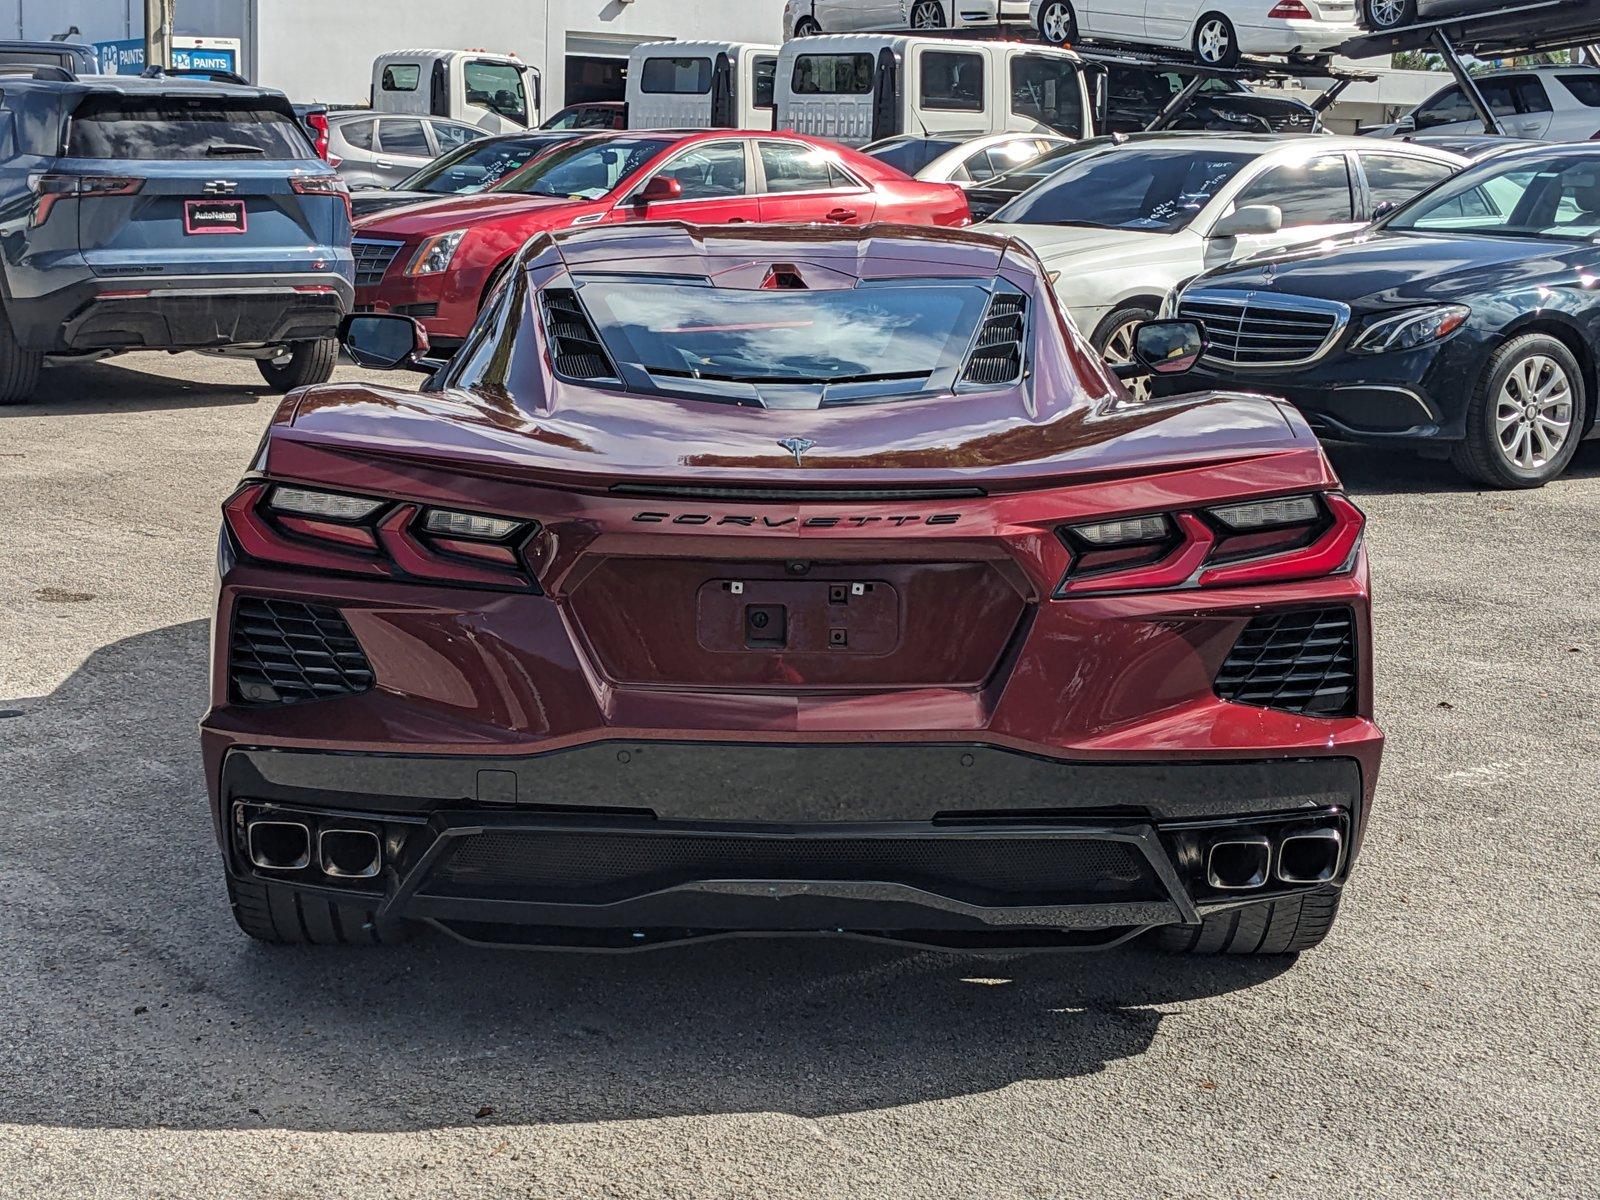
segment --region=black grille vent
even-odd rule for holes
[[[551,287],[541,291],[541,303],[556,373],[569,378],[616,380],[618,376],[597,333],[578,299],[576,289]]]
[[[989,386],[1015,382],[1021,378],[1023,366],[1027,297],[1016,293],[1001,293],[992,297],[975,346],[963,372],[962,379],[963,384]]]
[[[253,703],[292,703],[366,691],[373,686],[373,672],[351,629],[337,609],[287,600],[248,598],[239,601],[235,610],[230,649],[230,675],[236,700]]]
[[[380,283],[403,243],[370,239],[357,238],[352,241],[356,286],[361,287],[374,286]]]
[[[897,882],[976,904],[1009,905],[1155,900],[1165,895],[1143,855],[1129,843],[1050,837],[774,837],[712,834],[696,831],[544,830],[492,831],[465,838],[423,886],[427,894],[514,898],[561,903],[606,903],[704,880],[816,880]]]
[[[1317,716],[1342,716],[1354,713],[1356,696],[1356,653],[1354,624],[1349,609],[1322,609],[1259,616],[1248,622],[1216,677],[1215,692],[1225,700]]]

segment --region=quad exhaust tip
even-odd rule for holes
[[[1272,848],[1269,839],[1264,835],[1242,835],[1213,842],[1206,853],[1206,878],[1211,887],[1220,890],[1246,890],[1262,887],[1267,881],[1271,872]]]
[[[370,830],[356,829],[326,828],[320,831],[318,838],[318,862],[323,873],[334,878],[357,879],[373,878],[379,874],[382,866],[382,846],[378,835]]]
[[[1333,879],[1338,873],[1343,857],[1342,833],[1334,827],[1295,832],[1282,837],[1278,846],[1276,875],[1283,882],[1293,884],[1320,884]]]
[[[279,820],[257,820],[249,823],[246,830],[246,846],[249,859],[258,870],[279,872],[302,870],[310,864],[311,840],[309,827],[302,822]]]

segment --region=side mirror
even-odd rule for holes
[[[1402,134],[1415,132],[1417,128],[1417,123],[1415,117],[1411,115],[1407,115],[1398,119],[1394,124],[1394,130],[1396,134]]]
[[[1143,322],[1135,327],[1133,341],[1133,361],[1115,366],[1114,373],[1119,379],[1129,379],[1149,374],[1162,375],[1175,375],[1187,372],[1197,363],[1205,349],[1204,330],[1199,322],[1186,319],[1162,319]]]
[[[641,206],[647,206],[651,204],[679,199],[684,194],[681,182],[676,178],[659,174],[650,178],[634,197],[634,203]]]
[[[1236,210],[1216,223],[1212,230],[1212,236],[1217,238],[1277,233],[1282,227],[1282,211],[1277,205],[1247,205]]]
[[[1373,210],[1371,219],[1374,221],[1380,220],[1396,210],[1399,206],[1398,202],[1391,200],[1380,202]]]
[[[357,366],[373,369],[408,369],[431,372],[438,364],[423,362],[430,348],[426,331],[415,319],[401,315],[357,313],[348,315],[341,322],[339,336],[346,353]]]

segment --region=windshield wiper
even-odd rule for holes
[[[928,371],[912,371],[871,373],[843,376],[783,376],[715,373],[672,368],[650,369],[652,375],[750,384],[789,385],[823,385],[874,382],[926,378]]]
[[[211,143],[205,149],[205,155],[210,156],[243,155],[265,157],[266,151],[260,146],[238,143]]]

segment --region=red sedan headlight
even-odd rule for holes
[[[1188,511],[1139,515],[1062,527],[1060,532],[1073,560],[1057,592],[1058,597],[1099,593],[1242,585],[1313,578],[1352,569],[1364,527],[1364,516],[1344,495],[1332,492],[1255,500]]]
[[[225,522],[241,552],[249,558],[318,570],[477,586],[539,590],[523,560],[523,548],[540,530],[539,522],[458,511],[295,486],[251,483],[241,488],[224,506]]]

